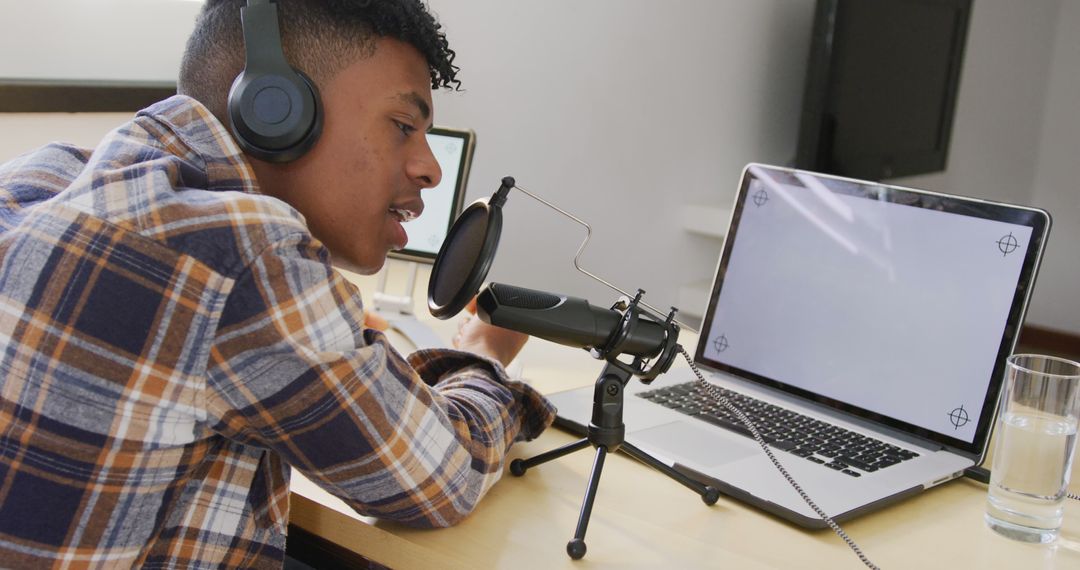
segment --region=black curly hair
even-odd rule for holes
[[[421,0],[277,0],[279,24],[284,52],[291,65],[303,71],[321,87],[349,63],[373,54],[376,39],[387,36],[414,46],[428,63],[432,88],[460,89],[461,82],[457,79],[458,67],[454,65],[455,53],[450,47],[442,28]],[[206,105],[220,120],[225,118],[226,100],[231,83],[244,66],[243,34],[240,19],[240,10],[247,0],[206,0],[185,49],[178,79],[178,92],[193,97]]]

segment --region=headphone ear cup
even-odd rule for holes
[[[288,72],[266,73],[245,69],[233,82],[228,99],[228,113],[233,134],[242,149],[253,157],[270,162],[286,162],[295,160],[304,154],[315,144],[322,130],[322,112],[319,92],[313,81],[299,70],[289,67]]]

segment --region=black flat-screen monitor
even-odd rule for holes
[[[403,225],[409,240],[406,249],[390,252],[390,257],[428,263],[433,263],[449,230],[461,211],[477,136],[472,130],[434,127],[427,132],[428,143],[442,170],[442,178],[438,186],[423,190],[421,194],[425,205],[422,216]]]
[[[798,168],[864,179],[877,180],[945,170],[972,0],[817,0],[802,109],[796,163]]]

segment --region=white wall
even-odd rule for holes
[[[184,46],[202,2],[186,0],[0,0],[0,11],[4,24],[0,39],[0,78],[12,79],[148,82],[174,82]]]
[[[470,198],[490,195],[503,175],[514,175],[520,184],[593,224],[593,237],[582,261],[586,268],[630,291],[640,287],[649,291],[646,300],[662,308],[675,303],[678,285],[712,275],[720,241],[691,236],[680,228],[679,209],[684,202],[728,206],[743,166],[751,160],[787,163],[793,158],[813,8],[811,0],[595,0],[587,2],[568,0],[430,0],[458,54],[466,93],[438,95],[435,122],[474,128],[478,133],[477,155],[470,181]],[[490,279],[585,297],[598,304],[607,305],[618,295],[575,272],[569,262],[585,234],[580,228],[523,196],[512,194],[505,210],[503,240]]]
[[[479,139],[468,199],[490,195],[504,174],[593,224],[593,238],[583,260],[585,267],[627,289],[645,288],[653,305],[673,305],[679,284],[706,278],[713,272],[720,242],[681,231],[679,209],[683,203],[729,206],[742,165],[751,160],[786,164],[793,157],[814,0],[546,0],[429,0],[456,49],[466,92],[436,94],[436,123],[476,129]],[[1080,30],[1075,0],[976,0],[948,168],[944,173],[903,179],[902,183],[974,196],[1039,205],[1053,210],[1056,226],[1028,321],[1080,333],[1080,306],[1070,294],[1078,280],[1078,265],[1068,246],[1080,236],[1078,193],[1066,171],[1080,144],[1073,103],[1078,97],[1076,40]],[[609,304],[615,294],[575,272],[569,263],[584,234],[579,228],[518,193],[506,205],[503,240],[491,279],[585,297],[598,304]],[[124,116],[0,115],[0,161],[49,140],[63,138],[89,145]],[[27,3],[0,0],[0,14],[19,14]],[[139,47],[168,53],[171,45],[164,40]],[[21,44],[21,66],[36,52]],[[139,0],[140,7],[180,0]],[[180,17],[176,30],[191,24]]]
[[[186,0],[0,0],[0,19],[5,25],[0,37],[0,80],[66,81],[123,83],[174,82],[185,43],[202,2]],[[92,148],[106,133],[131,117],[131,113],[70,114],[66,113],[0,113],[0,162],[52,141],[64,141]]]
[[[0,163],[50,142],[61,141],[72,143],[80,146],[92,148],[106,133],[132,117],[133,113],[95,113],[91,114],[51,113],[0,113]]]
[[[1054,220],[1046,255],[1029,315],[1029,321],[1062,330],[1080,332],[1080,257],[1077,253],[1077,246],[1080,242],[1080,178],[1077,167],[1080,162],[1080,2],[1065,0],[1061,6],[1051,63],[1043,126],[1033,187],[1033,204],[1051,210]]]

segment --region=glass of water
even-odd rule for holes
[[[1053,541],[1060,530],[1072,462],[1075,453],[1078,419],[1080,415],[1080,364],[1056,357],[1026,354],[1008,357],[1004,388],[1000,400],[996,431],[996,439],[985,519],[988,525],[998,533],[1021,541],[1044,543]]]

